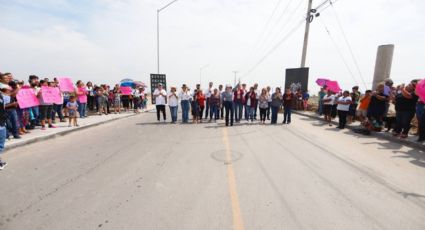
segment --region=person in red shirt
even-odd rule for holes
[[[246,103],[249,116],[249,118],[251,121],[252,122],[254,121],[255,113],[257,106],[258,99],[257,98],[257,94],[254,87],[251,87],[249,92],[247,93],[245,97],[247,104]]]
[[[244,95],[245,93],[239,83],[234,91],[234,101],[235,109],[234,107],[235,112],[234,117],[235,115],[235,122],[239,123],[242,118],[243,106],[243,105],[245,101]]]
[[[199,118],[201,123],[202,123],[202,119],[203,115],[202,117],[205,108],[205,104],[206,98],[202,91],[203,90],[199,90],[197,93],[197,99],[199,107],[199,112],[200,110],[199,114],[200,114]]]
[[[285,90],[285,94],[283,96],[284,115],[284,119],[283,124],[290,124],[291,122],[291,113],[293,101],[295,99],[295,95],[293,94],[289,88]]]

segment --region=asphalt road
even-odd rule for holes
[[[425,153],[383,140],[354,134],[348,131],[339,131],[312,120],[295,116],[291,125],[264,126],[243,124],[227,128],[221,124],[207,123],[196,125],[166,124],[156,123],[153,112],[121,120],[9,151],[4,157],[9,164],[6,170],[0,172],[0,230],[57,229],[192,229],[196,230],[213,229],[395,229],[425,230]]]

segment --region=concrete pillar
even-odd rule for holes
[[[372,89],[375,89],[377,85],[378,84],[384,81],[385,79],[390,78],[392,62],[394,50],[394,45],[392,44],[388,44],[390,45],[382,45],[378,47],[378,49],[375,67]]]

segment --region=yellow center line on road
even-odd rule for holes
[[[231,201],[233,218],[233,229],[236,230],[243,230],[244,228],[243,221],[240,208],[238,195],[237,191],[236,180],[234,170],[232,163],[232,161],[229,141],[227,128],[223,128],[223,141],[225,148],[226,152],[227,170],[228,183]]]

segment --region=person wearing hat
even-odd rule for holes
[[[153,94],[155,100],[157,115],[157,120],[160,121],[160,114],[162,111],[164,123],[166,120],[166,114],[165,107],[167,103],[167,93],[165,89],[163,87],[162,83],[159,83],[157,89],[156,88]]]
[[[225,109],[226,114],[225,115],[225,120],[226,126],[229,126],[229,118],[230,120],[230,126],[233,126],[234,116],[234,102],[233,104],[234,99],[234,95],[233,91],[232,86],[228,84],[228,86],[227,84],[225,90],[222,94],[222,103]]]
[[[5,107],[5,102],[4,102],[2,94],[0,94],[0,157],[4,150],[6,137],[7,133],[6,129],[7,115]],[[1,156],[0,158],[0,170],[3,170],[7,163],[1,160]],[[8,86],[0,83],[0,89],[4,89],[8,88]]]
[[[176,91],[176,87],[171,87],[170,92],[168,96],[168,102],[170,110],[171,118],[172,119],[171,123],[175,124],[177,122],[178,104],[178,100],[179,98]]]
[[[184,123],[188,123],[189,119],[190,101],[192,96],[186,84],[184,84],[183,83],[181,92],[179,93],[179,97],[181,101],[182,113],[182,122]]]

